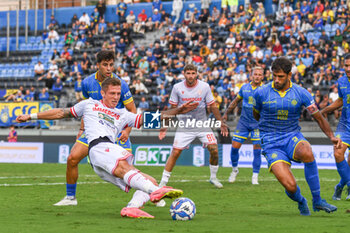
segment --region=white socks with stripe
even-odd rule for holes
[[[210,179],[213,179],[217,177],[217,175],[216,177],[218,171],[219,165],[210,165],[212,164],[209,165],[210,171]]]
[[[171,172],[169,172],[165,170],[164,169],[162,176],[161,183],[160,181],[159,187],[161,187],[165,186],[168,182],[171,175]]]
[[[131,170],[125,174],[123,179],[126,184],[135,189],[143,191],[149,194],[159,189],[159,187],[155,185],[149,180],[140,173],[140,171],[136,170]]]
[[[129,203],[128,203],[127,207],[134,207],[139,208],[143,206],[146,202],[150,200],[150,195],[142,191],[138,190],[137,189],[133,196]]]

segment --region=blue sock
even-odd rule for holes
[[[254,156],[253,163],[253,173],[259,173],[261,164],[261,149],[254,149],[253,152]]]
[[[314,160],[313,162],[305,163],[304,164],[304,170],[305,178],[308,184],[311,191],[311,193],[313,197],[313,202],[318,202],[321,200],[320,191],[320,185],[318,171],[316,161]]]
[[[236,167],[238,166],[239,154],[239,149],[237,148],[232,147],[231,150],[231,157],[232,167]]]
[[[285,192],[289,198],[293,200],[294,201],[298,202],[298,203],[302,202],[304,198],[301,194],[299,186],[297,186],[297,191],[294,193],[289,193],[286,189]]]
[[[347,184],[349,183],[350,179],[350,168],[346,160],[341,161],[343,162],[337,163],[336,162],[337,169],[339,174],[341,178],[340,182],[339,182],[338,186],[342,188]]]
[[[78,184],[68,184],[67,182],[66,187],[67,196],[75,196],[76,192],[76,185]]]

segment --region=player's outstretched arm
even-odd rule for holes
[[[221,121],[221,134],[226,137],[227,135],[228,137],[228,132],[227,125],[224,123],[216,103],[214,103],[209,106],[211,111],[214,115],[217,120]]]
[[[339,108],[343,106],[343,100],[342,98],[338,98],[337,100],[330,105],[326,107],[320,111],[322,115],[332,112]]]
[[[179,114],[184,114],[189,112],[197,108],[199,104],[198,102],[189,101],[180,106],[178,106],[169,110],[163,111],[161,113],[161,120],[169,118]]]
[[[222,117],[224,121],[227,121],[227,117],[229,113],[233,111],[241,101],[243,99],[236,97],[230,104],[229,106],[224,113],[223,117]]]
[[[322,115],[318,110],[317,112],[312,115],[317,122],[320,127],[322,130],[326,135],[332,142],[337,149],[340,149],[342,145],[341,139],[334,136],[333,132],[328,122]]]
[[[74,117],[71,112],[69,108],[61,109],[63,108],[56,108],[54,109],[53,109],[42,112],[31,114],[26,114],[18,116],[16,119],[17,122],[26,122],[26,121],[39,119],[44,120],[52,120],[66,118]]]

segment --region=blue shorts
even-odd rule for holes
[[[346,127],[340,124],[339,123],[335,133],[335,136],[341,139],[343,144],[344,144],[348,147],[350,148],[350,132],[345,128]]]
[[[267,161],[269,170],[270,172],[272,165],[278,162],[284,162],[290,165],[291,165],[291,161],[298,162],[298,163],[302,162],[294,158],[295,149],[299,143],[303,141],[307,141],[304,137],[299,131],[298,133],[296,133],[286,134],[286,136],[284,140],[278,142],[272,143],[266,143],[263,139],[262,147],[263,151],[262,153],[265,157]]]
[[[115,144],[116,144],[127,150],[131,152],[132,150],[132,146],[130,140],[130,138],[125,142],[120,141],[119,138],[121,135],[121,133],[120,133],[117,138],[115,142]],[[88,142],[84,132],[79,138],[80,139],[76,139],[78,140],[76,141],[84,145],[88,146]]]
[[[240,143],[244,143],[244,142],[248,137],[250,133],[250,136],[253,144],[256,145],[256,144],[260,144],[259,131],[258,127],[251,127],[243,123],[240,122],[242,121],[239,121],[233,135],[232,141],[235,141]]]

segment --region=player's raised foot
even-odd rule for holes
[[[208,181],[215,186],[215,187],[221,189],[219,188],[223,188],[223,186],[217,178],[212,178]]]
[[[135,207],[124,207],[121,211],[121,213],[120,213],[122,217],[136,218],[140,218],[153,219],[154,217],[146,212],[139,209]]]
[[[228,179],[229,184],[230,183],[234,183],[239,172],[238,170],[236,171],[232,171]]]
[[[303,197],[303,201],[299,203],[298,204],[298,208],[300,212],[300,215],[307,216],[311,215],[307,202],[308,201],[304,198]]]
[[[342,194],[343,188],[338,186],[337,184],[334,189],[335,189],[334,193],[332,197],[333,200],[341,200],[341,196]]]
[[[65,196],[62,200],[54,204],[54,206],[74,206],[78,204],[77,201],[77,199],[73,196]]]
[[[156,205],[156,207],[165,207],[166,205],[166,203],[163,199],[155,203]]]
[[[317,203],[313,202],[313,210],[315,211],[319,211],[321,210],[326,212],[329,213],[333,212],[337,210],[337,207],[326,202],[327,201],[323,199],[318,202]]]
[[[176,198],[182,195],[183,193],[183,191],[179,189],[175,189],[171,187],[167,186],[165,186],[155,191],[150,194],[150,201],[154,203],[159,202],[161,199],[166,198]]]

